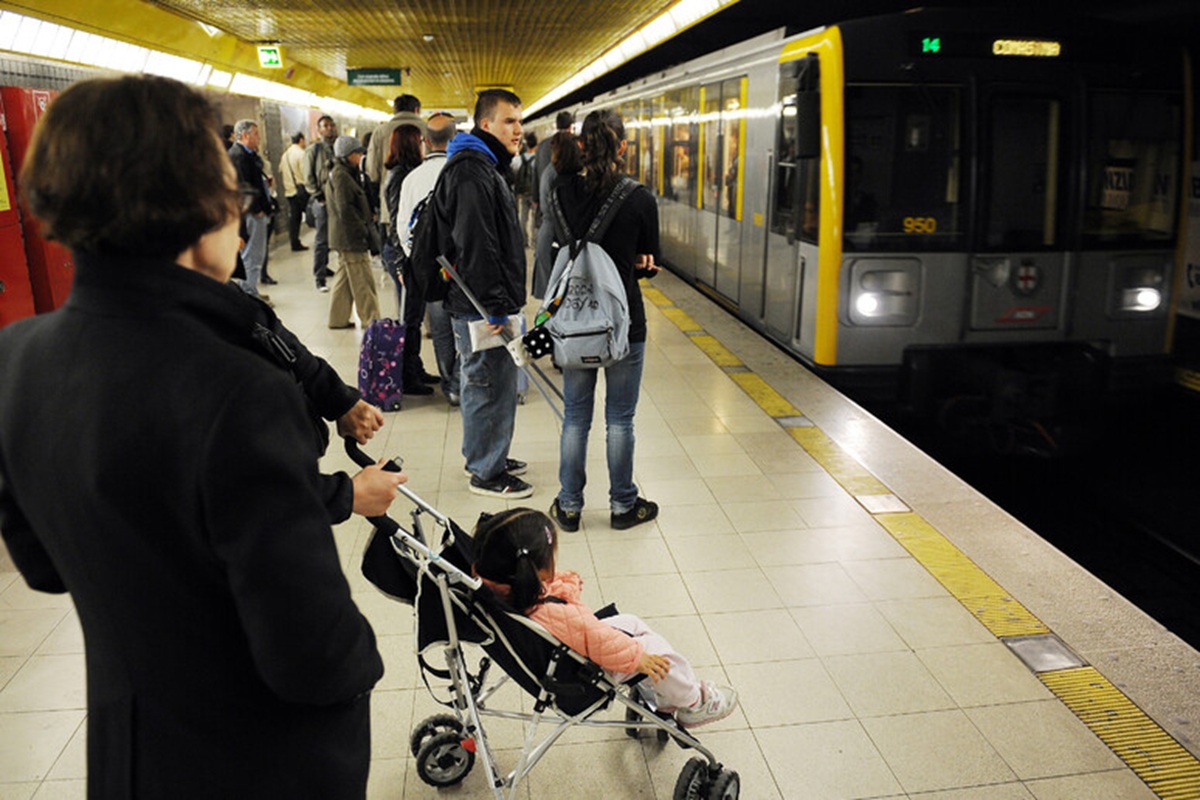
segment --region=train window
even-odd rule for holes
[[[639,125],[638,114],[638,106],[626,104],[618,107],[616,111],[621,118],[625,128],[626,149],[623,158],[625,172],[636,179],[637,175],[636,171],[638,160],[638,144],[637,133]]]
[[[845,246],[849,250],[905,251],[954,249],[962,247],[963,211],[959,202],[961,126],[961,89],[955,86],[853,85],[846,87],[846,154],[843,173],[845,202],[843,224]]]
[[[770,223],[773,232],[815,243],[819,232],[819,159],[815,157],[801,157],[798,153],[801,144],[797,108],[797,96],[802,85],[805,90],[815,90],[818,81],[816,57],[812,57],[799,62],[789,62],[781,65],[778,95],[779,119],[777,141],[777,159],[775,171]]]
[[[722,82],[722,103],[721,122],[722,126],[721,147],[722,180],[723,184],[720,199],[720,213],[730,218],[741,219],[738,200],[741,183],[739,179],[740,155],[741,141],[744,135],[744,94],[747,84],[747,78],[736,78]]]
[[[702,123],[700,127],[700,149],[702,168],[700,175],[700,196],[698,205],[707,211],[715,211],[719,204],[721,182],[720,161],[719,116],[721,96],[719,83],[701,87],[701,101]]]
[[[665,130],[663,198],[694,205],[696,198],[696,148],[698,143],[699,88],[690,88],[668,94],[666,100],[667,110],[670,120]]]
[[[1060,157],[1062,136],[1061,101],[1052,97],[1000,94],[992,97],[986,122],[991,151],[985,158],[987,186],[982,193],[982,244],[988,250],[1040,250],[1058,246],[1062,216],[1060,207],[1065,195],[1061,173],[1066,161]]]
[[[1089,106],[1086,209],[1084,219],[1084,245],[1092,247],[1145,244],[1152,245],[1168,242],[1174,238],[1179,196],[1181,110],[1177,96],[1113,91],[1096,91],[1091,94]]]
[[[636,173],[639,181],[648,187],[657,187],[655,164],[653,113],[653,105],[651,101],[647,100],[641,102],[640,111],[640,118],[641,126],[638,133],[640,143],[639,154],[639,160]]]

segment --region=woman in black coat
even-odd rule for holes
[[[21,187],[47,235],[73,249],[77,272],[71,295],[61,309],[0,330],[0,529],[15,564],[33,589],[71,593],[84,629],[87,662],[89,798],[364,797],[370,756],[369,693],[383,672],[373,632],[354,604],[335,548],[317,467],[319,448],[301,390],[255,325],[260,312],[225,285],[236,261],[239,196],[208,105],[198,93],[172,80],[139,76],[79,82],[49,106],[35,134],[21,177]]]

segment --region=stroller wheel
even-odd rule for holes
[[[712,782],[708,789],[706,796],[709,800],[738,800],[740,789],[740,779],[736,771],[722,770]]]
[[[414,757],[418,755],[423,745],[437,734],[448,731],[457,733],[461,733],[463,727],[458,718],[450,714],[439,714],[428,717],[416,726],[413,730],[410,741],[411,751]]]
[[[435,787],[448,787],[460,783],[472,769],[475,758],[474,752],[464,747],[460,732],[446,731],[437,734],[424,743],[417,756],[416,765],[418,776],[426,783]]]
[[[684,766],[677,780],[673,794],[673,800],[704,800],[707,796],[705,792],[708,776],[707,762],[703,759],[698,757],[692,757]]]

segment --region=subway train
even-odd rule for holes
[[[580,120],[593,109],[614,108],[624,117],[627,134],[626,169],[657,196],[666,266],[850,395],[932,414],[968,407],[986,418],[1048,419],[1088,409],[1101,399],[1127,397],[1167,374],[1174,278],[1179,271],[1191,112],[1189,63],[1182,47],[1096,22],[1046,19],[1002,11],[923,10],[861,19],[794,34],[780,29],[650,76],[568,109]]]

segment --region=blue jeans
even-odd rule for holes
[[[258,295],[258,286],[266,256],[268,235],[272,217],[266,214],[260,215],[246,214],[245,221],[249,237],[242,251],[242,255],[246,276],[241,286],[248,294]]]
[[[483,481],[495,480],[504,470],[513,435],[517,402],[517,368],[506,348],[498,347],[472,353],[468,325],[471,319],[450,314],[461,370],[461,414],[463,422],[462,452],[469,472]]]
[[[441,301],[434,301],[427,304],[430,336],[433,344],[437,366],[442,382],[442,390],[446,394],[460,395],[460,369],[454,334],[449,315]]]
[[[634,507],[639,491],[633,481],[634,417],[639,396],[646,342],[630,343],[630,353],[617,364],[604,368],[606,386],[605,409],[607,457],[610,487],[610,508],[613,514],[625,513]],[[592,421],[598,369],[563,369],[564,415],[560,449],[560,491],[557,498],[559,508],[565,511],[581,511],[583,507],[588,437]]]
[[[328,267],[329,257],[328,232],[328,216],[326,204],[313,199],[312,206],[316,232],[313,247],[313,275],[317,285],[324,285],[326,281],[326,271]]]

